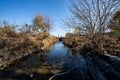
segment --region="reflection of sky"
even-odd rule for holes
[[[50,56],[53,57],[62,57],[67,55],[68,52],[70,55],[70,52],[67,47],[66,47],[61,43],[63,42],[59,42],[54,45],[56,46],[54,46],[50,49],[51,51],[50,52]]]
[[[64,46],[62,42],[56,42],[58,43],[54,43],[56,44],[51,48],[48,56],[49,64],[52,65],[56,65],[53,67],[57,66],[55,67],[58,68],[61,66],[63,70],[67,71],[68,70],[72,68],[72,67],[79,66],[82,68],[83,67],[87,64],[86,63],[84,59],[81,55],[77,55],[77,56],[72,55],[72,52],[65,46]]]
[[[68,6],[69,0],[0,0],[0,20],[6,20],[10,22],[8,23],[15,24],[13,23],[20,24],[24,24],[22,23],[26,22],[30,24],[35,15],[41,13],[42,15],[46,15],[50,17],[51,19],[53,28],[54,28],[51,33],[54,35],[64,35],[65,31],[65,27],[62,21],[62,19],[66,17],[69,12],[68,10]]]

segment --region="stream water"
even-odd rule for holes
[[[5,70],[0,72],[0,80],[47,80],[52,76],[56,74],[67,72],[72,72],[69,75],[70,78],[71,76],[71,79],[59,79],[62,80],[94,80],[93,77],[91,77],[90,73],[86,67],[88,62],[86,62],[85,58],[81,55],[78,53],[73,52],[62,43],[64,42],[57,42],[49,49],[43,52],[38,53],[34,53],[28,56],[24,59],[12,65],[8,68]],[[95,66],[92,66],[94,69],[96,75],[100,73],[99,72]],[[71,69],[75,67],[76,67],[75,69],[71,70]],[[72,79],[74,75],[74,77],[76,78]],[[94,63],[90,64],[93,65],[94,65]],[[98,79],[101,80],[103,79]],[[58,80],[57,78],[56,80]]]
[[[35,53],[28,56],[24,59],[23,60],[18,62],[13,65],[12,65],[8,68],[2,72],[0,74],[0,79],[11,80],[48,80],[48,78],[55,74],[65,72],[74,67],[79,65],[83,66],[85,65],[85,61],[83,57],[77,53],[72,53],[72,51],[66,47],[63,43],[64,42],[58,42],[53,45],[55,46],[53,46],[49,49],[43,52],[39,53]]]

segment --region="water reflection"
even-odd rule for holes
[[[58,42],[55,44],[56,45],[51,48],[48,56],[53,58],[54,57],[62,57],[69,56],[71,54],[71,50],[70,52],[69,50],[65,45],[64,47],[63,42]]]
[[[77,54],[76,56],[73,56],[72,52],[65,46],[64,46],[62,42],[58,42],[48,50],[43,52],[39,53],[32,54],[30,55],[22,61],[19,62],[13,65],[7,69],[5,70],[7,71],[2,71],[0,74],[0,79],[6,78],[10,78],[11,80],[15,80],[19,79],[19,75],[24,75],[25,80],[27,80],[28,77],[28,80],[33,80],[34,77],[35,78],[35,75],[40,78],[36,80],[49,80],[48,79],[49,77],[54,74],[63,72],[67,71],[73,67],[78,66],[78,65],[81,66],[85,66],[86,64],[86,63],[83,57],[82,56]],[[12,75],[11,73],[12,71]],[[8,74],[10,75],[7,75]],[[4,76],[6,77],[3,77]],[[35,80],[37,79],[34,79]]]
[[[62,42],[59,42],[55,44],[56,45],[52,47],[47,58],[48,58],[48,62],[51,67],[52,65],[52,68],[57,69],[59,69],[61,73],[62,72],[67,71],[68,70],[75,66],[81,65],[81,66],[85,64],[85,60],[84,60],[83,56],[79,55],[76,53],[76,54],[73,55],[72,51],[65,46],[64,46]],[[77,56],[74,56],[74,55],[75,55]]]

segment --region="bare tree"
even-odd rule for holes
[[[105,31],[107,28],[107,24],[108,26],[109,21],[112,17],[115,12],[119,9],[120,9],[120,0],[71,0],[70,10],[72,14],[72,16],[68,19],[67,23],[66,21],[65,23],[69,24],[70,27],[70,24],[74,24],[72,23],[79,25],[77,26],[81,27],[81,29],[85,31],[88,36],[89,39],[92,39],[94,37],[94,33],[99,33],[100,47],[101,50],[103,46],[102,43],[103,36],[102,35]]]

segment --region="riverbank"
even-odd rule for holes
[[[68,32],[63,40],[63,44],[67,46],[74,52],[80,52],[80,49],[83,47],[84,43],[82,42],[86,41],[84,36],[81,35],[81,36],[76,35],[69,33]]]
[[[66,46],[64,46],[62,42],[56,42],[58,43],[54,43],[56,44],[50,48],[50,50],[42,52],[44,53],[37,52],[39,53],[34,53],[29,55],[22,60],[19,61],[13,64],[7,68],[1,71],[0,74],[0,79],[9,79],[7,78],[14,80],[24,79],[27,80],[47,80],[52,76],[55,74],[66,71],[77,65],[78,65],[77,63],[79,63],[79,64],[83,61],[82,60],[82,56],[80,56],[81,58],[78,58],[78,59],[74,56],[72,54]],[[23,75],[23,77],[19,77],[21,76]],[[76,64],[76,60],[77,62]]]
[[[106,37],[103,44],[104,48],[104,52],[105,53],[101,54],[98,49],[97,39],[92,41],[86,39],[85,36],[77,36],[73,34],[69,34],[69,32],[64,39],[63,42],[63,43],[67,46],[72,50],[73,54],[78,53],[76,54],[82,55],[86,58],[85,59],[87,62],[88,63],[87,66],[83,66],[87,68],[90,74],[89,75],[90,77],[91,75],[93,79],[91,80],[99,80],[97,79],[104,80],[119,80],[120,78],[120,68],[119,70],[120,64],[120,55],[119,57],[120,49],[120,44],[117,38],[113,38],[113,36],[111,39],[110,35],[104,35],[104,37]],[[83,80],[87,77],[85,77],[85,73],[81,71],[82,72],[78,71],[81,73],[77,74],[75,72],[76,68],[73,68],[68,71],[63,73],[57,74],[51,77],[50,80],[59,80],[63,79],[68,80]],[[71,73],[75,73],[77,77],[70,77],[70,75],[74,75]],[[102,75],[103,79],[99,79],[102,78],[99,76]],[[84,79],[80,79],[80,75],[82,78]],[[98,75],[99,72],[100,75]],[[94,42],[95,40],[96,42]],[[96,69],[98,70],[95,70]]]
[[[0,79],[8,79],[17,80],[21,79],[30,80],[60,80],[58,79],[67,80],[85,80],[83,79],[94,80],[101,79],[101,80],[105,79],[108,80],[112,80],[114,79],[119,80],[120,76],[119,78],[120,69],[119,71],[120,64],[119,66],[120,61],[119,58],[118,58],[111,56],[104,56],[104,57],[99,55],[88,53],[86,55],[82,55],[79,53],[73,53],[68,47],[63,44],[63,42],[58,42],[47,51],[42,52],[44,53],[38,52],[37,54],[36,52],[31,54],[27,56],[22,60],[18,61],[0,72]]]
[[[86,37],[87,36],[81,35],[76,35],[71,33],[67,33],[63,41],[63,43],[75,52],[77,51],[78,52],[84,55],[88,52],[92,52],[91,53],[100,55],[109,54],[116,56],[120,58],[120,53],[119,55],[120,51],[120,42],[119,38],[115,38],[112,36],[110,35],[112,34],[103,34],[104,39],[103,41],[103,45],[102,43],[103,47],[101,50],[99,45],[101,44],[100,43],[99,44],[100,40],[98,36],[96,33],[95,37],[96,36],[98,37],[96,37],[92,39],[91,40]]]
[[[44,50],[49,49],[49,47],[53,45],[54,43],[58,41],[58,38],[53,36],[50,36],[49,33],[45,32],[42,32],[38,34],[36,34],[21,32],[17,33],[10,28],[9,27],[7,28],[0,28],[0,34],[2,34],[0,38],[0,68],[1,70],[5,68],[11,64],[12,64],[17,61],[18,61],[27,56],[33,53],[40,52],[41,54]]]

